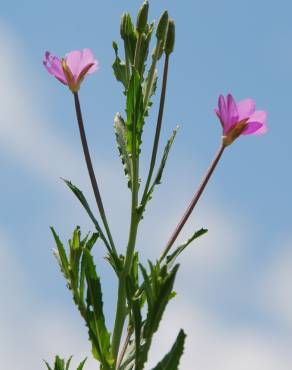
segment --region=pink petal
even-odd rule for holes
[[[79,68],[79,75],[82,71],[82,70],[86,68],[89,64],[93,64],[91,68],[88,70],[87,74],[90,74],[94,72],[98,69],[98,62],[95,60],[91,49],[85,48],[87,49],[83,49],[80,63]]]
[[[251,116],[255,111],[255,102],[251,99],[246,99],[237,103],[237,108],[239,116],[239,121]]]
[[[262,111],[258,110],[260,111],[255,111],[249,118],[248,122],[258,122],[265,123],[267,118],[267,113],[264,111]]]
[[[49,52],[47,51],[45,54],[45,59],[44,57],[43,63],[48,72],[56,78],[61,82],[66,85],[67,85],[67,81],[64,74],[61,63],[60,59],[58,57],[54,56]]]
[[[242,134],[245,135],[254,134],[258,132],[263,127],[263,123],[259,122],[248,122],[246,127],[243,131]]]
[[[226,120],[227,122],[228,117],[227,113],[227,109],[224,96],[222,95],[220,95],[218,101],[218,115],[220,116],[222,125],[225,125]]]
[[[254,134],[259,135],[265,134],[267,131],[267,127],[266,123],[263,123],[262,127],[257,130]]]
[[[237,106],[232,95],[228,93],[227,98],[227,103],[228,119],[228,123],[225,128],[227,132],[234,124],[236,124],[238,121],[238,113]]]
[[[88,71],[86,74],[90,74],[96,71],[98,67],[98,62],[95,60],[92,52],[91,49],[85,49],[82,51],[72,51],[66,55],[65,60],[67,65],[72,73],[76,82],[80,74],[85,68],[91,64],[92,64],[92,66]]]
[[[72,51],[65,55],[65,61],[71,72],[74,77],[75,80],[77,80],[79,73],[80,66],[81,62],[82,52],[78,50],[74,51]]]

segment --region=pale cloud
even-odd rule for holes
[[[168,311],[159,332],[156,336],[152,347],[151,360],[147,369],[151,369],[163,356],[171,347],[180,328],[185,328],[187,335],[186,345],[180,368],[184,369],[225,370],[263,370],[287,370],[291,369],[292,363],[292,356],[288,348],[283,348],[283,343],[278,342],[271,336],[267,336],[257,331],[250,327],[244,329],[236,327],[229,327],[218,322],[215,317],[202,312],[198,307],[188,305],[187,302],[174,303]]]
[[[52,180],[64,174],[70,175],[77,172],[81,165],[81,156],[76,154],[67,142],[65,138],[62,138],[54,132],[51,124],[47,117],[46,107],[39,107],[38,103],[42,101],[38,96],[42,91],[34,92],[32,86],[39,89],[39,83],[35,83],[38,76],[31,68],[28,62],[28,57],[21,48],[18,41],[13,32],[5,23],[0,23],[0,39],[2,55],[6,57],[0,59],[0,67],[3,72],[1,75],[0,92],[0,140],[1,150],[6,150],[12,157],[23,165],[34,171],[39,175],[46,180]]]
[[[276,243],[275,248],[276,253],[266,265],[264,269],[259,276],[254,291],[256,302],[261,309],[265,309],[270,317],[276,322],[278,326],[282,326],[291,331],[292,327],[292,291],[291,287],[292,275],[292,237],[288,235],[285,240],[280,241]]]

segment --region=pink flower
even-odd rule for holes
[[[221,94],[218,101],[218,107],[215,111],[221,123],[223,130],[223,144],[226,146],[232,143],[235,139],[241,135],[257,134],[259,135],[265,133],[267,130],[266,122],[267,114],[265,111],[255,111],[255,102],[251,99],[246,99],[236,103],[232,95],[228,94],[226,99]]]
[[[56,78],[62,83],[68,85],[69,89],[73,92],[78,92],[81,83],[86,75],[95,72],[98,68],[98,61],[94,59],[91,49],[83,49],[83,51],[72,51],[66,54],[65,58],[60,59],[47,51],[44,58],[43,63],[48,72]]]

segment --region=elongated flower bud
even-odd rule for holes
[[[167,32],[165,44],[165,52],[168,56],[169,55],[173,52],[175,40],[175,24],[173,19],[172,19],[170,20],[169,20]]]
[[[169,17],[168,16],[168,12],[166,11],[164,11],[159,20],[156,32],[156,36],[158,40],[164,41],[165,40],[168,24]]]
[[[146,0],[143,4],[140,9],[137,17],[137,21],[136,28],[138,33],[140,34],[144,32],[146,28],[147,24],[148,15],[149,5],[148,1]]]
[[[124,39],[128,36],[133,32],[133,26],[130,15],[129,13],[124,13],[122,16],[121,20],[120,31],[121,38]]]

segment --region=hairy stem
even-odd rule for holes
[[[85,132],[82,115],[80,104],[79,97],[77,92],[73,93],[78,124],[83,150],[88,171],[91,183],[96,201],[98,209],[106,231],[110,244],[112,251],[117,254],[115,247],[110,230],[108,224],[103,204],[99,190],[91,159]]]
[[[172,246],[176,240],[183,227],[191,214],[198,201],[204,190],[222,155],[224,151],[225,147],[222,143],[205,176],[204,177],[197,191],[191,201],[180,221],[175,229],[168,242],[160,258],[160,262],[165,258]]]

